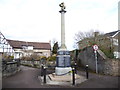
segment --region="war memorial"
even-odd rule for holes
[[[85,77],[81,76],[76,73],[75,72],[75,68],[71,66],[70,53],[69,49],[68,51],[66,46],[65,43],[65,15],[66,11],[65,8],[66,8],[64,4],[64,2],[63,2],[60,4],[58,5],[62,8],[61,9],[59,12],[61,13],[61,46],[59,50],[57,52],[56,62],[55,73],[54,73],[47,75],[46,75],[45,79],[43,75],[43,77],[38,77],[42,80],[43,84],[56,85],[72,85],[79,84],[87,80]]]

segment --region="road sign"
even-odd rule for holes
[[[96,45],[94,45],[93,48],[95,51],[98,50],[98,46]]]
[[[98,67],[97,62],[98,64],[97,56],[97,52],[96,51],[98,50],[98,46],[97,45],[93,45],[94,52],[95,54],[96,66],[96,73],[98,73]]]

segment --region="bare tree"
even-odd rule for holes
[[[86,32],[79,32],[76,34],[75,35],[75,40],[77,43],[76,44],[78,45],[79,49],[82,49],[86,47],[91,46],[95,44],[97,44],[98,45],[100,50],[104,52],[107,57],[112,58],[114,57],[114,53],[113,55],[114,50],[114,46],[111,46],[112,43],[110,38],[109,38],[105,35],[102,33],[104,32],[96,31],[95,32],[91,30],[92,31]]]
[[[80,31],[75,34],[75,38],[74,36],[76,42],[78,42],[84,39],[94,37],[94,32],[95,31],[91,30],[88,32],[84,32]]]
[[[94,33],[94,30],[89,30],[91,31],[85,32],[80,31],[76,33],[74,38],[76,42],[78,42],[85,39],[92,38],[97,37],[95,36],[102,35],[103,33],[104,32],[96,31]],[[96,35],[96,34],[97,34],[98,35]]]

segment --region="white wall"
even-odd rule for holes
[[[114,56],[117,58],[120,58],[120,52],[114,52]]]
[[[50,50],[40,50],[36,49],[32,50],[28,50],[28,53],[26,50],[25,53],[23,49],[15,49],[15,53],[14,57],[17,58],[19,58],[19,54],[20,52],[20,56],[21,58],[23,53],[23,56],[30,55],[35,52],[36,53],[40,54],[38,55],[49,57],[51,52]]]

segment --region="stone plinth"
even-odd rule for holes
[[[50,74],[46,76],[46,84],[51,85],[55,85],[68,86],[72,86],[72,74],[68,75],[70,74],[59,76],[54,73],[52,74]],[[76,85],[86,81],[87,80],[86,77],[76,74],[75,75],[75,83]],[[43,82],[43,76],[41,77],[42,76],[38,76],[38,78],[41,82],[41,84],[45,84]]]
[[[56,67],[55,69],[55,73],[58,75],[62,75],[66,74],[70,71],[72,71],[72,68],[70,67],[66,67],[62,68],[60,67]]]
[[[53,81],[56,81],[67,82],[70,81],[68,82],[72,81],[72,74],[70,74],[59,76],[54,73],[53,74],[49,74],[49,78]],[[80,79],[80,76],[76,74],[75,75],[75,79]]]
[[[70,52],[67,50],[61,51],[63,50],[60,50],[57,52],[56,65],[55,71],[56,75],[62,75],[67,73],[72,70],[71,65],[70,56]]]

